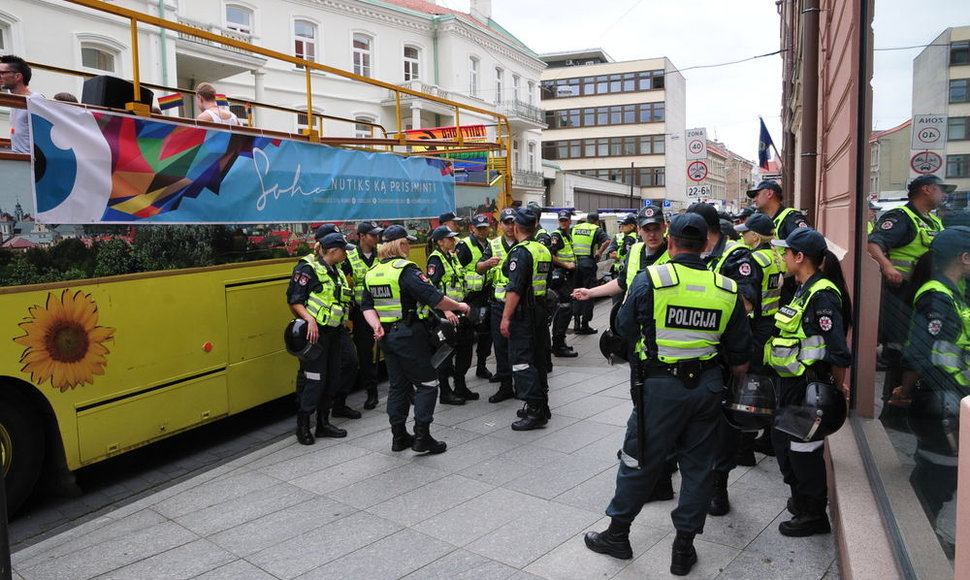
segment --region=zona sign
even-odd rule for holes
[[[687,168],[687,173],[689,178],[694,181],[697,182],[704,180],[708,174],[708,168],[705,162],[698,160],[690,163]]]

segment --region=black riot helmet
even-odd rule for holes
[[[743,431],[756,431],[772,427],[776,408],[775,384],[773,377],[754,374],[747,374],[739,380],[734,380],[730,388],[729,398],[724,402],[723,410],[729,423],[736,428]]]
[[[813,381],[806,386],[804,405],[787,405],[776,413],[775,427],[803,442],[821,441],[827,436],[837,431],[844,424],[847,414],[847,407],[844,394],[829,383]]]
[[[289,353],[304,361],[309,361],[316,360],[322,352],[322,347],[317,343],[310,343],[307,338],[307,322],[300,317],[289,322],[284,331],[284,341],[286,349]]]
[[[958,454],[960,404],[961,396],[950,388],[941,390],[920,390],[915,393],[908,411],[908,423],[913,433],[917,438],[921,447],[931,451],[953,455]]]
[[[599,343],[600,351],[610,364],[628,362],[628,358],[630,349],[626,339],[619,334],[616,329],[616,316],[623,302],[619,302],[614,304],[610,314],[610,328],[601,335]]]

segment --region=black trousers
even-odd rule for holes
[[[644,429],[644,464],[637,468],[636,457],[638,446],[637,417],[636,408],[631,412],[623,444],[620,464],[617,473],[615,494],[606,511],[607,515],[622,522],[631,523],[648,500],[659,477],[667,472],[667,459],[674,453],[679,461],[682,480],[678,504],[671,514],[675,530],[691,533],[703,533],[711,491],[709,477],[716,450],[716,440],[722,415],[721,407],[723,380],[721,368],[712,368],[702,373],[695,388],[689,389],[678,379],[671,376],[647,378],[643,389]]]
[[[495,353],[496,363],[496,371],[495,375],[500,378],[505,382],[511,381],[512,376],[512,371],[509,356],[509,340],[501,335],[500,328],[501,320],[505,305],[504,301],[493,300],[490,305],[491,313],[491,335]]]
[[[373,331],[365,319],[359,308],[355,308],[352,313],[353,331],[353,341],[358,362],[358,369],[354,386],[359,389],[376,389],[378,382],[378,366],[376,345],[373,336]]]
[[[474,328],[475,338],[475,351],[477,359],[477,364],[484,365],[492,350],[491,321],[490,309],[487,313],[483,320]],[[471,293],[467,296],[466,301],[472,309],[485,307],[487,310],[489,307],[489,302],[488,297],[485,291]],[[487,287],[491,292],[491,286]]]
[[[464,377],[471,366],[472,355],[476,342],[476,335],[474,330],[471,325],[464,321],[456,329],[458,341],[454,351],[442,364],[438,369],[438,374],[439,380],[443,381],[450,377]]]
[[[803,503],[805,508],[816,513],[824,512],[827,501],[827,490],[826,469],[824,461],[824,441],[811,442],[805,443],[778,429],[773,429],[771,436],[776,458],[785,483],[789,485],[794,497]],[[779,410],[788,405],[804,405],[806,382],[803,377],[778,379],[777,402]]]
[[[596,282],[597,263],[593,258],[589,257],[578,258],[577,267],[575,271],[575,286],[578,288],[591,288],[595,286]],[[580,317],[582,323],[587,324],[593,318],[594,304],[595,300],[586,300],[573,302],[573,315]]]
[[[402,323],[397,324],[394,328],[385,327],[385,335],[381,342],[390,381],[387,402],[387,411],[391,425],[400,425],[406,422],[410,409],[410,394],[412,387],[416,390],[414,397],[414,418],[416,422],[432,423],[438,394],[436,369],[431,365],[432,348],[432,337],[422,322],[407,324]]]
[[[319,335],[318,343],[322,349],[321,355],[314,361],[301,361],[297,385],[298,408],[301,413],[312,413],[319,409],[323,412],[329,412],[335,396],[339,396],[341,389],[347,386],[346,369],[351,367],[346,357],[353,353],[354,366],[356,366],[356,354],[348,331],[343,327],[323,327],[318,325]]]
[[[552,325],[552,340],[554,344],[564,343],[565,339],[566,330],[569,324],[572,311],[571,305],[572,300],[570,295],[575,288],[575,271],[562,269],[562,274],[563,278],[561,283],[558,287],[553,289],[557,292],[559,300],[559,307],[553,316]]]
[[[516,398],[533,403],[545,404],[548,400],[548,386],[546,374],[548,369],[548,362],[550,347],[545,308],[540,304],[530,302],[526,304],[520,304],[510,320],[510,336],[508,340],[509,363],[511,368]]]

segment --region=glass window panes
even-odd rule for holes
[[[413,46],[404,46],[404,81],[414,80],[420,78],[420,68],[419,59],[420,53],[418,48]]]
[[[970,154],[958,154],[954,155],[947,155],[946,160],[946,178],[966,178],[970,177]]]
[[[309,61],[316,61],[316,42],[317,28],[313,23],[299,20],[294,22],[294,55]],[[302,66],[297,65],[300,69]]]
[[[964,103],[970,101],[970,79],[953,79],[949,81],[949,103]]]
[[[248,34],[252,32],[253,26],[252,27],[253,16],[252,11],[243,7],[235,5],[226,5],[226,18],[227,28],[243,33]]]
[[[101,49],[93,47],[82,46],[81,50],[82,66],[86,68],[110,72],[115,72],[115,56],[111,53]]]
[[[369,36],[362,34],[353,34],[353,63],[354,73],[364,77],[372,77],[371,53],[372,49],[372,40]]]
[[[949,141],[967,140],[970,133],[968,130],[968,125],[970,125],[970,117],[950,117],[948,120],[947,137]]]

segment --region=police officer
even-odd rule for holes
[[[799,227],[813,227],[803,213],[796,209],[784,206],[781,186],[775,180],[766,180],[759,182],[755,188],[747,191],[747,195],[752,201],[755,208],[772,219],[776,232],[776,236],[780,239],[784,239],[795,229]]]
[[[772,240],[773,245],[784,249],[783,259],[798,285],[792,301],[781,307],[775,316],[776,330],[765,351],[765,361],[779,376],[776,395],[779,417],[787,406],[801,406],[805,401],[806,387],[810,381],[826,383],[847,393],[843,378],[852,359],[846,340],[847,327],[851,318],[851,308],[838,260],[828,251],[824,237],[811,228],[797,228],[784,240]],[[780,533],[787,536],[798,537],[831,532],[826,512],[827,496],[826,471],[823,455],[824,440],[806,442],[780,430],[777,422],[771,437],[779,467],[792,492],[787,508],[795,517],[778,525]]]
[[[503,311],[499,326],[501,335],[508,340],[508,347],[516,397],[525,402],[524,416],[510,426],[517,431],[533,430],[545,426],[551,416],[548,404],[548,387],[546,376],[548,361],[549,337],[546,319],[545,297],[552,261],[549,249],[535,240],[536,222],[537,216],[527,209],[520,208],[514,213],[514,233],[517,243],[510,251],[502,267],[506,279]]]
[[[638,374],[646,383],[633,382],[634,410],[629,418],[613,498],[606,512],[612,519],[607,531],[586,533],[585,542],[591,550],[624,559],[633,557],[628,535],[631,524],[650,495],[670,453],[676,452],[681,466],[682,482],[678,505],[671,515],[677,534],[673,544],[670,571],[676,575],[686,575],[698,559],[692,542],[696,533],[703,533],[710,493],[709,476],[716,449],[716,439],[722,414],[723,369],[718,354],[736,376],[746,372],[749,353],[750,330],[744,320],[745,312],[734,281],[708,270],[700,256],[708,240],[708,226],[699,215],[687,213],[675,216],[670,223],[668,242],[672,262],[650,267],[637,276],[617,317],[618,328],[627,339],[638,340]]]
[[[476,369],[476,376],[480,378],[491,379],[493,374],[487,369],[486,362],[491,350],[492,341],[489,322],[491,317],[487,315],[490,285],[486,283],[487,275],[478,273],[477,266],[488,245],[488,236],[490,232],[490,223],[488,215],[478,214],[472,217],[472,235],[462,238],[456,248],[456,255],[463,269],[468,292],[466,301],[472,309],[480,312],[485,309],[486,314],[478,319],[475,327],[477,364]]]
[[[923,256],[914,272],[912,282],[919,287],[915,294],[913,319],[904,353],[905,368],[914,370],[916,375],[895,390],[889,404],[909,407],[908,420],[918,441],[914,455],[915,465],[910,477],[910,481],[930,521],[939,531],[937,535],[952,555],[952,542],[944,539],[955,537],[951,518],[938,518],[943,505],[953,499],[958,475],[959,401],[970,394],[970,373],[965,362],[970,358],[970,305],[963,290],[970,275],[970,226],[954,226],[939,233],[933,239],[928,256]],[[919,380],[913,388],[916,376]]]
[[[596,282],[597,264],[610,242],[610,238],[599,224],[599,217],[597,212],[589,212],[586,223],[580,223],[572,227],[572,237],[573,247],[577,260],[576,286],[586,288],[592,288]],[[598,331],[588,326],[593,316],[594,304],[590,301],[574,303],[574,331],[578,334],[594,334]]]
[[[752,357],[751,366],[752,372],[760,373],[764,370],[762,356],[765,344],[774,331],[774,316],[780,305],[781,286],[785,267],[777,252],[771,247],[771,241],[774,237],[774,223],[765,214],[757,213],[752,215],[743,223],[735,226],[735,230],[741,233],[745,245],[750,248],[752,261],[759,272],[755,277],[761,280],[759,295],[753,299],[750,319],[752,331]]]
[[[439,388],[439,403],[451,405],[463,405],[466,400],[477,400],[479,395],[470,391],[466,386],[465,375],[470,366],[474,341],[474,332],[467,318],[460,318],[456,331],[458,341],[454,351],[438,368]],[[433,230],[431,238],[436,247],[428,258],[427,266],[428,276],[432,284],[450,298],[458,302],[463,301],[467,292],[463,268],[454,252],[457,234],[446,226],[439,226]],[[453,379],[455,387],[453,391],[449,379]]]
[[[490,304],[490,323],[496,362],[496,371],[490,382],[501,383],[496,393],[489,397],[489,403],[498,403],[514,397],[512,371],[509,361],[508,339],[500,333],[500,323],[505,306],[505,298],[507,279],[503,271],[503,265],[508,253],[517,242],[514,236],[514,223],[516,212],[511,208],[504,208],[500,214],[500,223],[501,235],[491,239],[477,265],[477,271],[482,274],[488,274],[488,278],[494,290]]]
[[[447,444],[436,440],[429,434],[437,397],[437,372],[431,363],[433,336],[428,328],[429,312],[428,307],[443,311],[452,324],[458,324],[455,312],[468,313],[468,305],[449,298],[435,288],[415,264],[409,260],[410,242],[416,241],[401,225],[391,225],[383,231],[383,243],[378,252],[379,263],[366,273],[362,309],[366,319],[383,350],[390,383],[388,395],[387,410],[392,430],[392,451],[400,451],[409,447],[416,452],[442,453],[446,450]],[[414,436],[408,433],[405,425],[410,407],[409,395],[413,386],[417,390],[413,397],[414,411]]]
[[[618,274],[620,264],[624,262],[628,251],[631,246],[639,240],[637,233],[637,215],[634,213],[628,213],[618,220],[618,231],[613,237],[606,251],[607,256],[614,261],[611,271],[614,279]],[[613,302],[615,304],[622,300],[622,295],[613,295]]]
[[[893,390],[900,385],[902,376],[902,348],[907,335],[910,315],[910,305],[903,297],[912,290],[907,282],[910,277],[915,263],[929,248],[934,235],[944,229],[941,220],[932,213],[943,204],[946,194],[955,190],[955,185],[944,183],[937,175],[925,175],[912,180],[908,187],[908,202],[903,206],[884,213],[869,236],[867,248],[870,255],[879,265],[883,280],[881,296],[879,340],[883,345],[882,359],[887,366],[882,397],[884,402],[890,398]],[[895,428],[905,428],[905,415],[898,407],[884,404],[879,418],[888,426]]]
[[[383,229],[370,221],[359,222],[357,227],[358,243],[356,247],[347,251],[347,259],[343,264],[343,271],[352,278],[354,293],[354,305],[351,312],[351,318],[353,325],[353,339],[359,362],[357,377],[357,386],[366,390],[367,397],[363,407],[368,410],[376,408],[378,401],[378,370],[375,344],[372,331],[363,316],[360,306],[363,296],[365,273],[377,263],[377,246]]]
[[[320,345],[321,354],[314,360],[300,360],[300,371],[304,380],[298,393],[297,440],[304,445],[312,445],[315,439],[309,428],[309,416],[316,412],[316,437],[345,437],[348,432],[329,423],[329,415],[334,395],[342,382],[341,361],[343,356],[354,351],[351,339],[344,324],[348,318],[352,296],[352,292],[338,266],[346,257],[346,250],[352,247],[341,233],[323,235],[315,245],[314,254],[301,258],[294,270],[287,292],[287,300],[293,314],[307,322],[307,340]]]
[[[571,295],[575,285],[576,258],[574,252],[570,230],[572,213],[568,210],[560,210],[557,215],[559,227],[550,233],[551,242],[549,248],[552,256],[553,272],[550,282],[550,286],[557,294],[559,304],[553,316],[551,332],[552,338],[552,354],[557,357],[574,358],[579,355],[574,349],[566,344],[566,330],[569,323],[571,312]]]
[[[705,203],[693,203],[686,212],[701,215],[708,227],[708,254],[705,260],[709,269],[731,279],[737,283],[746,312],[751,312],[755,303],[760,304],[761,270],[755,266],[750,251],[744,244],[730,239],[722,233],[718,213],[712,205]],[[731,511],[727,487],[730,472],[736,465],[736,459],[742,440],[740,432],[733,428],[723,416],[720,427],[719,448],[712,473],[713,491],[708,513],[714,516],[721,516]],[[753,464],[753,452],[751,458]]]

